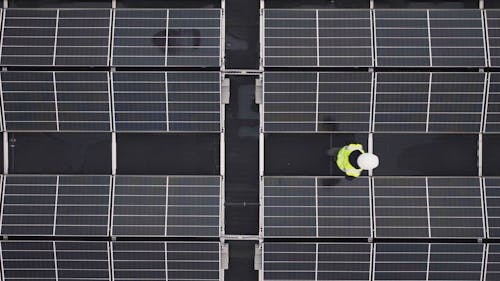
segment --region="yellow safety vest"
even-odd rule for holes
[[[338,167],[342,172],[346,173],[347,176],[358,177],[360,176],[363,169],[358,169],[356,168],[350,163],[349,158],[351,154],[355,151],[360,151],[361,153],[365,153],[361,144],[350,144],[347,146],[345,146],[341,148],[337,155],[337,159],[336,163]]]

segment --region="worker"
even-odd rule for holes
[[[363,150],[363,146],[360,144],[350,144],[341,148],[337,155],[337,159],[336,163],[340,170],[344,172],[348,177],[353,177],[355,178],[360,176],[363,170],[370,170],[374,169],[379,166],[379,161],[378,156],[372,153],[367,153]]]

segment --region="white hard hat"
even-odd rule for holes
[[[362,169],[367,170],[371,170],[377,168],[379,165],[379,157],[372,153],[363,153],[358,157],[357,162],[358,166]]]

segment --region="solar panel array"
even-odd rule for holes
[[[115,128],[117,132],[136,131],[153,131],[164,132],[168,131],[181,132],[197,131],[202,132],[221,132],[221,76],[219,72],[113,72],[112,76],[113,82],[114,112]]]
[[[370,127],[372,84],[372,74],[359,72],[265,72],[264,77],[264,93],[263,97],[264,107],[264,131],[269,132],[317,132],[340,131],[350,132],[361,131],[369,131]]]
[[[166,176],[162,177],[138,176],[51,176],[12,175],[4,177],[4,184],[0,234],[10,236],[79,236],[125,236],[196,237],[218,237],[221,230],[221,181],[219,176]]]
[[[109,55],[111,27],[111,9],[105,9],[38,9],[5,9],[5,16],[2,36],[1,65],[32,66],[109,66]]]
[[[478,9],[432,10],[389,10],[377,9],[372,13],[368,10],[330,10],[324,9],[314,10],[264,9],[264,43],[263,52],[264,66],[269,67],[369,67],[373,66],[388,67],[488,67],[488,52],[484,30],[487,29],[482,11]],[[491,11],[492,19],[487,21],[490,25],[489,29],[492,36],[495,36],[495,11]],[[492,37],[493,54],[495,45],[494,37]]]
[[[482,281],[484,256],[486,252],[486,246],[482,244],[411,243],[377,243],[373,244],[365,243],[295,243],[263,242],[263,267],[264,275],[263,280],[355,280],[359,281],[380,280],[472,280]],[[488,261],[488,268],[484,271],[491,281],[497,274],[495,266],[496,260]],[[490,257],[495,257],[491,249],[498,250],[491,244]]]
[[[264,66],[289,66],[309,67],[350,66],[373,66],[371,14],[369,10],[301,10],[265,9],[264,14],[265,21]]]
[[[264,134],[298,133],[443,133],[466,134],[500,133],[500,111],[499,78],[495,70],[500,61],[500,13],[496,10],[470,9],[377,9],[341,10],[319,9],[264,9],[262,16],[261,65],[264,69],[261,115],[261,129]],[[260,234],[264,239],[262,245],[262,280],[330,280],[383,280],[387,281],[414,280],[498,280],[500,275],[499,247],[494,243],[500,234],[500,182],[498,178],[405,176],[362,177],[349,181],[342,177],[319,177],[314,174],[297,176],[264,176],[261,182],[261,207]],[[333,42],[332,46],[325,47],[325,42]],[[349,69],[339,73],[340,68]]]
[[[221,215],[221,182],[220,177],[179,177],[175,176],[161,177],[117,176],[115,180],[113,211],[112,236],[207,236],[218,237],[222,226],[220,222]]]
[[[1,64],[5,66],[154,66],[184,67],[221,67],[221,9],[162,9],[158,10],[134,9],[6,9],[3,27],[1,53]]]
[[[64,281],[75,280],[140,280],[146,281],[159,280],[221,280],[220,267],[220,244],[216,242],[110,242],[42,241],[1,241],[1,247],[3,280],[7,281],[58,280]]]
[[[498,76],[492,73],[488,88],[488,75],[484,73],[407,72],[378,72],[374,75],[365,72],[270,72],[264,73],[264,93],[263,97],[264,109],[264,132],[411,132],[434,133],[482,133],[484,124],[487,132],[499,132],[497,124],[499,114],[497,92]]]
[[[371,237],[371,204],[369,178],[363,178],[357,181],[348,181],[343,178],[281,178],[265,177],[264,182],[264,236],[269,237]]]
[[[261,203],[263,207],[262,235],[268,238],[292,238],[296,237],[313,238],[406,238],[410,239],[425,238],[447,239],[452,238],[498,238],[500,226],[498,207],[500,181],[496,178],[489,178],[469,177],[458,178],[444,177],[362,177],[354,181],[349,181],[342,177],[291,177],[265,176],[263,183],[263,197]]]
[[[111,87],[109,74],[105,72],[17,72],[7,71],[0,73],[1,78],[4,125],[7,131],[86,131],[153,132],[221,132],[221,77],[219,72],[113,72]]]
[[[140,66],[209,67],[219,67],[221,63],[221,9],[162,9],[148,10],[116,9],[115,14],[112,65],[117,66]]]
[[[341,280],[370,280],[371,272],[371,257],[372,245],[367,243],[362,244],[346,243],[293,243],[265,242],[263,245],[263,280]]]

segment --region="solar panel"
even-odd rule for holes
[[[197,236],[218,237],[220,232],[221,198],[221,185],[219,177],[182,177],[178,176],[158,177],[134,176],[116,176],[115,181],[113,212],[112,235],[117,236]]]
[[[424,10],[375,10],[374,19],[375,17],[375,25],[376,65],[382,67],[427,67],[431,66],[429,48],[430,44],[429,35],[429,25],[428,12]]]
[[[375,245],[375,251],[374,280],[410,280],[414,281],[435,280],[461,280],[480,281],[482,274],[482,264],[484,245],[480,244],[392,244],[379,243]]]
[[[112,242],[113,266],[113,272],[114,280],[118,281],[137,280],[147,281],[164,280],[174,281],[177,280],[204,280],[209,281],[214,280],[222,280],[220,273],[220,244],[217,242]]]
[[[370,267],[371,269],[371,244],[365,243],[288,243],[266,242],[263,245],[263,280],[301,280],[305,281],[322,280],[341,281],[354,280],[358,281],[371,280]]]
[[[219,72],[112,72],[114,104],[115,124],[116,131],[127,131],[176,132],[219,132],[221,128],[221,78]]]
[[[407,237],[410,238],[421,238],[430,237],[429,216],[429,210],[427,197],[426,178],[381,178],[375,177],[373,185],[375,223],[375,237],[382,238],[392,237],[399,238]]]
[[[482,199],[480,182],[480,178],[428,178],[429,212],[430,216],[431,236],[444,238],[449,237],[473,237],[480,238],[485,237],[483,221],[484,221],[483,214]]]
[[[111,121],[108,76],[107,72],[1,72],[3,105],[5,118],[5,126],[7,131],[111,131]]]
[[[420,281],[431,280],[427,277],[429,257],[429,250],[430,246],[426,243],[400,244],[402,243],[377,243],[374,247],[374,258],[373,281],[390,280],[397,280],[402,281],[407,280]]]
[[[485,270],[484,268],[485,274],[484,281],[492,281],[499,280],[500,276],[500,245],[498,244],[488,244],[487,247],[487,262],[485,262]]]
[[[368,132],[370,127],[372,80],[372,73],[352,72],[266,72],[264,76],[264,131],[269,132]]]
[[[432,78],[429,115],[429,132],[479,132],[481,128],[482,115],[485,92],[486,74],[482,73],[433,73]]]
[[[347,66],[352,67],[373,66],[371,14],[369,10],[297,10],[275,9],[264,9],[264,16],[264,65],[272,67],[282,66],[287,67],[299,66],[304,67],[338,67]]]
[[[483,102],[485,97],[486,73],[377,73],[376,78],[375,109],[375,118],[374,131],[381,131],[439,132],[466,133],[480,132],[483,119]]]
[[[486,10],[484,16],[486,20],[485,21],[487,26],[486,31],[487,31],[488,47],[489,62],[489,66],[494,67],[500,66],[500,10]]]
[[[414,238],[481,238],[485,237],[483,222],[481,186],[479,178],[374,178],[375,230],[376,237],[383,238],[399,238],[403,237]]]
[[[2,253],[2,264],[3,280],[8,281],[57,280],[61,281],[84,280],[110,280],[108,246],[108,242],[42,241],[1,241]]]
[[[51,66],[107,66],[108,62],[111,15],[110,9],[87,9],[83,10],[69,9],[6,9],[2,38],[3,42],[2,48],[1,65]]]
[[[500,178],[484,178],[484,190],[485,194],[486,214],[488,226],[488,237],[492,238],[496,238],[500,237]]]
[[[500,132],[500,75],[497,73],[490,73],[489,80],[489,86],[487,99],[486,104],[485,122],[485,126],[484,131],[488,133],[496,133]]]
[[[112,66],[159,66],[182,67],[219,67],[221,63],[221,9],[157,9],[153,10],[143,9],[115,9]]]
[[[65,236],[108,236],[110,185],[110,176],[28,176],[15,175],[5,177],[5,186],[3,194],[1,234],[6,235],[39,236],[50,236],[54,235]]]
[[[264,237],[371,237],[371,218],[369,182],[368,178],[361,178],[356,181],[348,181],[343,178],[328,178],[302,177],[298,178],[266,177],[264,181]]]
[[[429,109],[428,105],[430,89],[430,73],[394,73],[376,73],[374,117],[374,132],[395,131],[424,132],[428,130],[427,126]]]
[[[438,67],[483,67],[487,66],[484,32],[483,13],[478,9],[471,10],[463,9],[455,9],[453,10],[429,10],[429,21],[431,40],[431,66]]]

